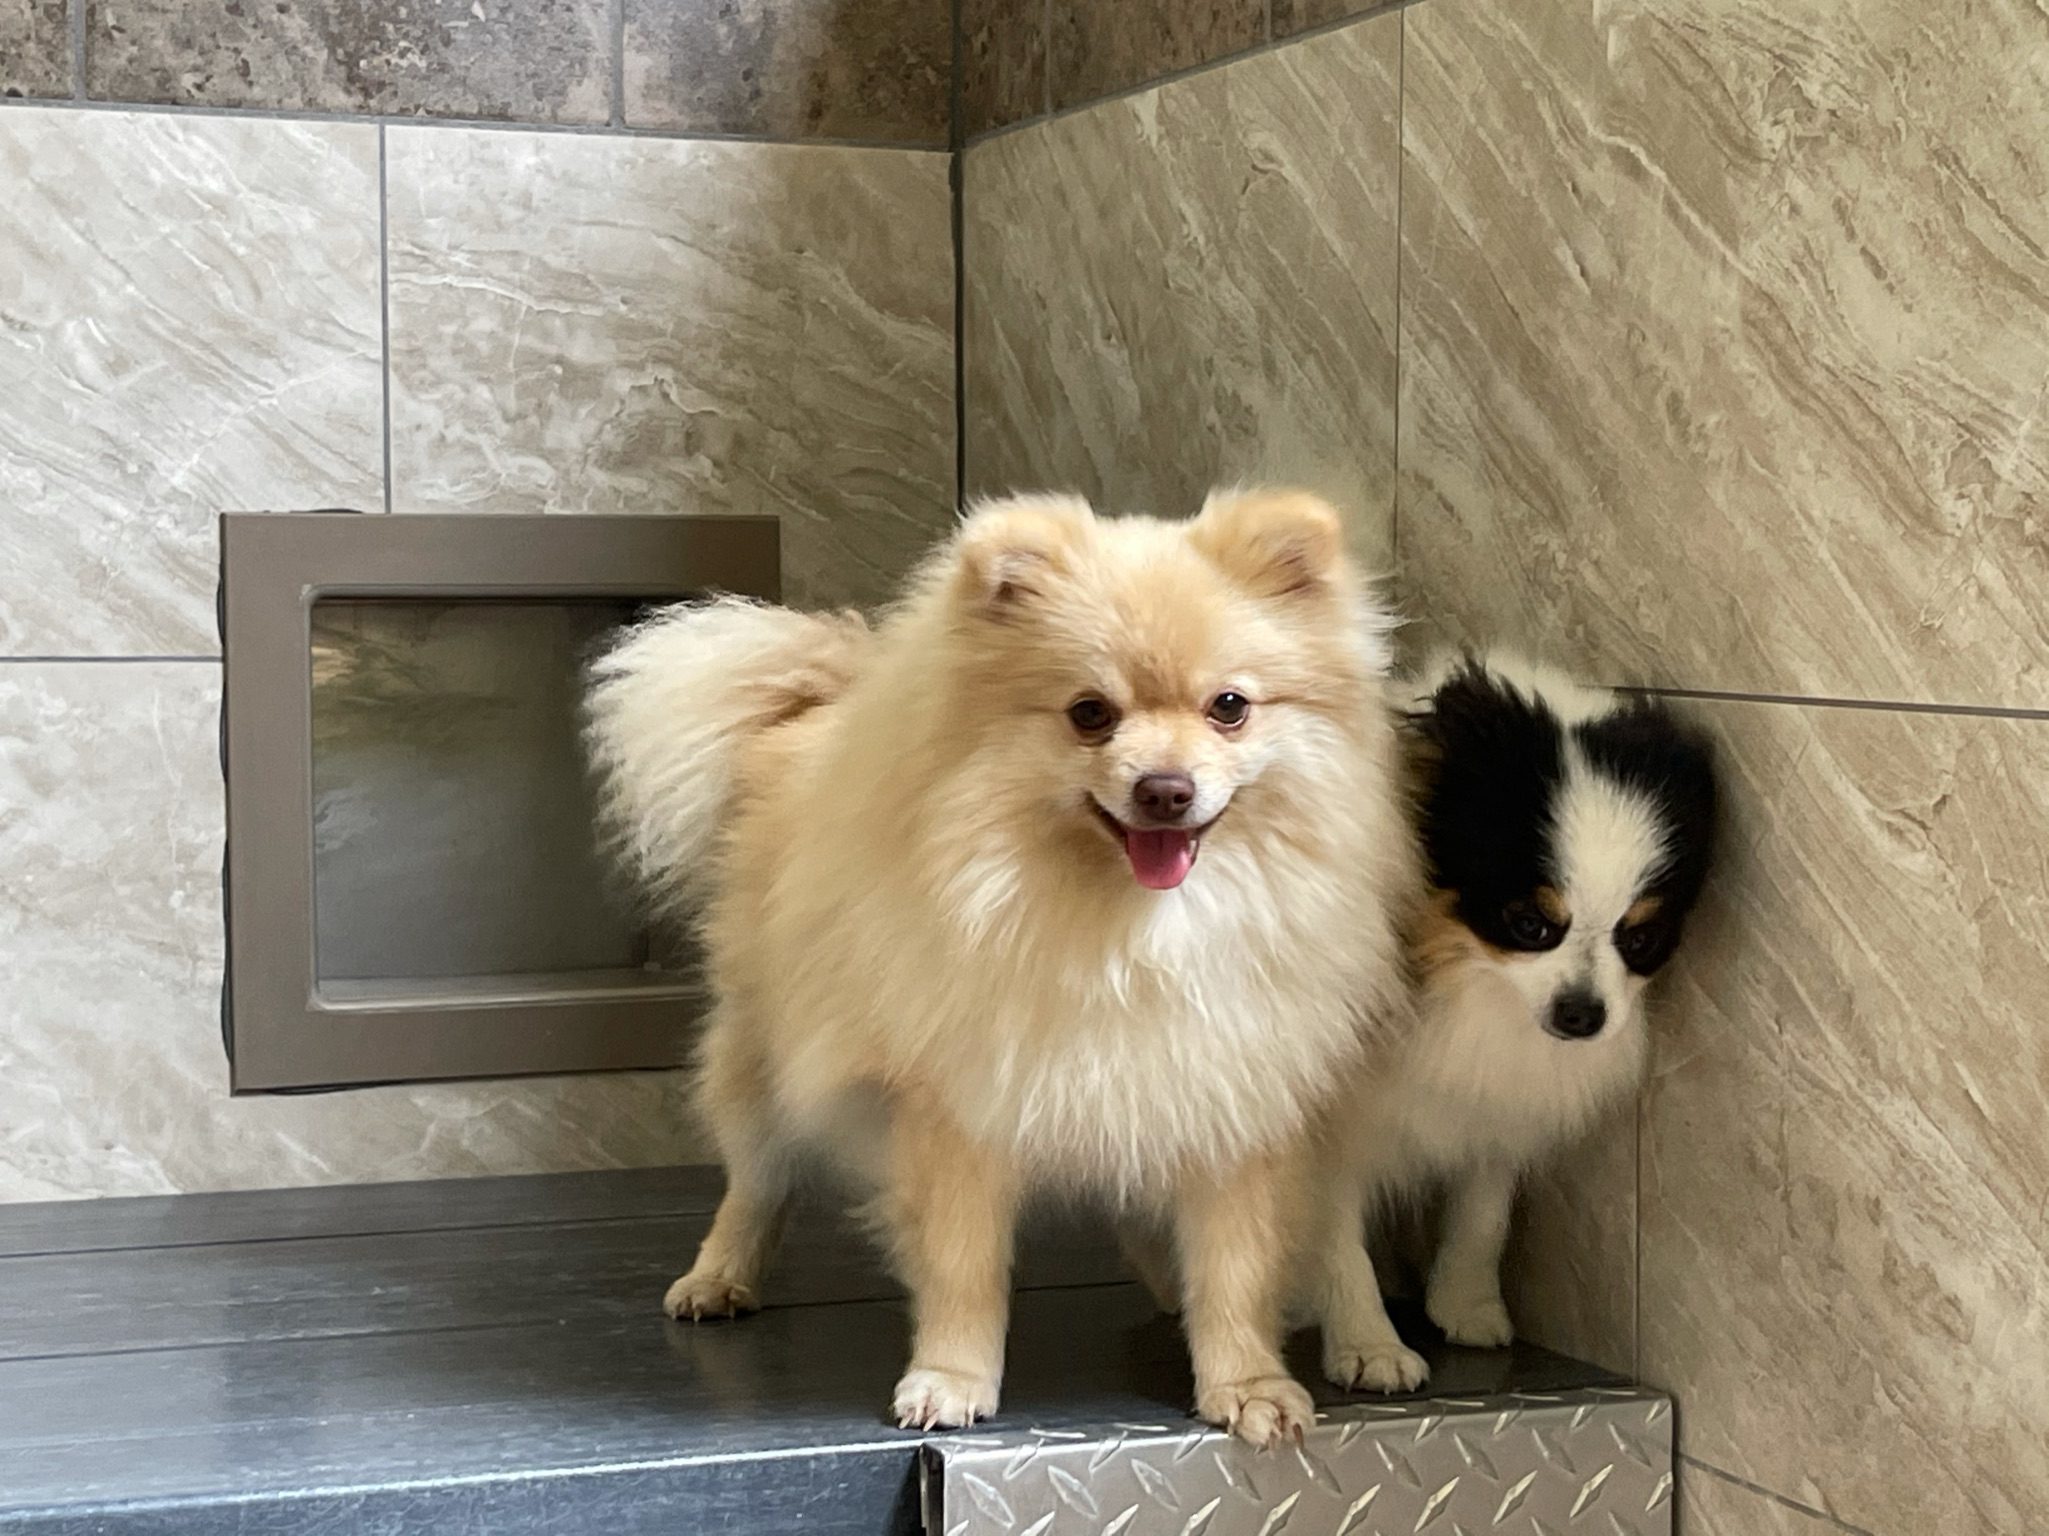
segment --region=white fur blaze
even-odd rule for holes
[[[603,809],[633,866],[654,892],[671,897],[690,893],[711,876],[712,858],[733,790],[734,760],[747,738],[830,702],[847,688],[869,636],[858,615],[814,616],[731,598],[677,605],[638,625],[591,667],[587,735],[591,756],[602,777]]]

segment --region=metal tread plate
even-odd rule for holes
[[[1221,1432],[1161,1422],[1117,1424],[1107,1437],[1061,1428],[958,1435],[924,1447],[923,1520],[930,1536],[1327,1536],[1578,1536],[1671,1536],[1674,1415],[1669,1397],[1647,1389],[1618,1386],[1345,1405],[1321,1411],[1302,1444],[1264,1454]]]

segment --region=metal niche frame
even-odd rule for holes
[[[222,756],[227,805],[226,898],[228,957],[223,1013],[234,1092],[289,1090],[386,1082],[673,1066],[682,1059],[701,997],[688,983],[621,988],[526,984],[518,977],[494,977],[473,988],[344,998],[322,997],[316,947],[312,629],[314,607],[324,601],[660,602],[719,592],[779,598],[779,525],[773,517],[378,515],[324,512],[227,514],[221,518]]]

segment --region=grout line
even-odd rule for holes
[[[1865,699],[1678,687],[1646,687],[1616,684],[1619,690],[1657,697],[1718,702],[1799,706],[1818,708],[2029,721],[2049,721],[2049,708]]]
[[[965,319],[965,157],[963,153],[963,81],[965,50],[962,0],[954,0],[950,8],[952,28],[951,43],[952,74],[949,89],[949,207],[953,292],[953,333],[952,362],[954,402],[955,449],[954,460],[956,513],[964,506],[968,474],[966,418]]]
[[[1408,9],[1424,0],[1385,0],[1369,9],[1205,61],[1171,71],[1087,100],[1056,108],[1052,107],[1052,54],[1050,24],[1051,0],[1047,0],[1045,112],[970,135],[966,144],[972,146],[1040,124],[1071,116],[1103,104],[1140,95],[1154,89],[1183,81],[1272,52],[1369,22]]]
[[[1405,102],[1406,16],[1398,24],[1397,52],[1396,177],[1396,207],[1394,265],[1394,334],[1393,467],[1390,515],[1390,549],[1391,579],[1398,600],[1407,597],[1401,569],[1401,437],[1403,354],[1402,274],[1404,263],[1404,169],[1406,157],[1406,107]]]
[[[625,127],[625,27],[624,0],[609,0],[609,14],[610,38],[612,48],[610,88],[611,95],[610,114],[610,126],[616,129]]]
[[[796,138],[763,133],[673,130],[589,124],[554,124],[422,115],[330,112],[288,109],[202,106],[177,104],[0,97],[0,110],[30,109],[213,119],[523,133],[575,137],[621,138],[690,143],[702,142],[947,154],[947,144],[922,141],[827,136]]]
[[[79,102],[86,100],[88,31],[86,8],[89,0],[70,0],[68,15],[73,88],[72,101]]]
[[[219,654],[181,653],[168,653],[117,655],[32,654],[0,656],[0,666],[15,664],[135,664],[220,662]]]
[[[1632,1115],[1634,1134],[1632,1169],[1634,1196],[1632,1216],[1632,1296],[1631,1377],[1642,1381],[1643,1365],[1642,1329],[1643,1309],[1643,1197],[1644,1123],[1647,1114],[1646,1093],[1639,1091]]]
[[[1723,1482],[1739,1487],[1782,1506],[1825,1523],[1852,1536],[1875,1536],[1865,1528],[1850,1524],[1833,1515],[1781,1494],[1764,1486],[1722,1470],[1685,1453],[1678,1453],[1677,1460],[1686,1466],[1708,1474]]]
[[[379,294],[380,301],[382,469],[383,509],[388,515],[393,509],[391,374],[391,317],[389,271],[389,231],[386,127],[381,123],[377,126]]]

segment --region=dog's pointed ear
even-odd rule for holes
[[[1338,581],[1345,561],[1342,521],[1334,506],[1310,492],[1288,489],[1213,492],[1190,527],[1191,540],[1218,568],[1260,597],[1280,597],[1329,591]]]
[[[958,591],[964,601],[995,615],[1007,614],[1044,595],[1054,580],[1071,567],[1075,552],[1086,537],[1095,517],[1087,502],[1078,496],[1020,496],[981,504],[971,511],[957,536]]]

